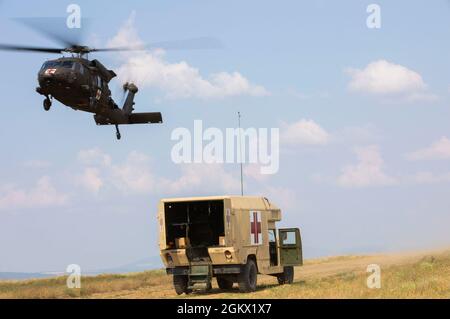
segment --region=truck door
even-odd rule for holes
[[[279,241],[280,257],[280,261],[282,266],[294,266],[303,264],[302,249],[300,230],[297,228],[290,228],[288,229],[279,229]]]

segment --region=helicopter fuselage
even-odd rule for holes
[[[94,119],[97,125],[115,125],[117,138],[121,137],[118,126],[126,124],[143,124],[162,123],[161,113],[157,112],[143,113],[133,113],[134,107],[134,98],[139,89],[133,83],[125,83],[123,87],[124,92],[129,91],[123,106],[120,109],[111,97],[111,92],[109,89],[108,84],[116,75],[112,70],[108,70],[97,60],[90,61],[82,58],[62,58],[54,60],[49,60],[43,64],[38,74],[39,87],[35,90],[40,94],[46,96],[43,104],[45,110],[49,110],[51,106],[51,102],[50,98],[54,98],[65,105],[77,110],[94,113]]]
[[[54,60],[49,60],[43,64],[38,74],[39,87],[37,88],[37,92],[45,96],[54,98],[63,104],[77,110],[80,110],[92,113],[102,113],[105,111],[117,108],[111,97],[111,93],[108,86],[109,81],[116,76],[114,72],[107,69],[96,60],[91,61],[80,58],[62,58]]]

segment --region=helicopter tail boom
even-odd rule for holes
[[[94,119],[97,125],[114,125],[116,129],[116,133],[117,139],[121,139],[121,135],[119,129],[119,125],[136,124],[145,124],[162,123],[162,116],[160,112],[140,113],[133,113],[134,99],[135,95],[138,91],[138,88],[132,83],[125,83],[123,87],[125,93],[128,91],[128,93],[122,109],[117,108],[111,109],[109,111],[94,115]]]

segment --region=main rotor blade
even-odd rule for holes
[[[90,51],[95,52],[104,52],[127,51],[140,51],[148,49],[178,50],[198,50],[215,49],[219,49],[224,48],[222,44],[218,39],[209,37],[198,37],[189,39],[169,41],[158,42],[133,46],[125,47],[117,47],[109,48],[93,49]]]
[[[0,50],[13,51],[21,51],[34,52],[53,53],[61,53],[65,50],[63,49],[54,48],[42,47],[32,47],[24,46],[12,45],[0,44]]]
[[[75,46],[80,45],[81,41],[83,37],[83,31],[86,29],[87,21],[86,19],[81,19],[81,23],[80,28],[69,28],[67,24],[67,18],[59,17],[25,17],[21,18],[15,18],[14,20],[35,31],[40,33],[46,37],[51,39],[67,47],[71,47]]]

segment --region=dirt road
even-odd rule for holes
[[[367,266],[371,264],[377,264],[383,269],[388,269],[392,266],[405,266],[413,264],[432,256],[442,254],[442,251],[428,251],[426,252],[421,252],[394,254],[384,254],[369,256],[349,256],[325,258],[307,261],[304,266],[296,268],[295,284],[290,287],[301,287],[303,284],[311,282],[319,282],[323,279],[344,274],[357,275],[366,275]],[[232,291],[226,292],[219,290],[214,279],[213,286],[213,290],[208,293],[198,293],[187,296],[183,295],[181,298],[268,298],[274,297],[274,289],[291,289],[288,286],[280,287],[274,277],[261,275],[258,278],[258,292],[251,294],[239,294],[236,285],[234,287]],[[93,294],[91,297],[96,298],[178,298],[174,292],[171,281],[171,277],[164,275],[150,286],[137,289],[124,290],[108,293]],[[308,293],[305,289],[302,293],[306,294]]]

